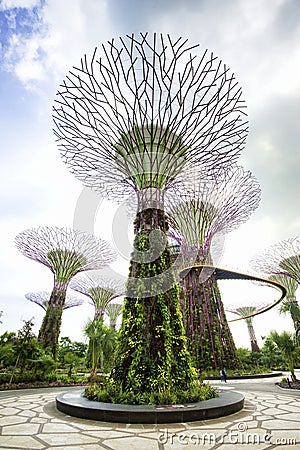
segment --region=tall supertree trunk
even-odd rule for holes
[[[167,225],[164,214],[158,209],[147,209],[138,214],[136,221],[135,249],[131,263],[127,291],[127,296],[124,301],[122,323],[119,341],[115,358],[115,367],[111,376],[120,383],[124,391],[137,390],[144,392],[151,390],[167,390],[171,388],[187,389],[193,379],[195,374],[187,347],[179,301],[179,289],[176,284],[174,276],[170,270],[170,252],[167,244],[162,253],[151,258],[151,233],[154,229],[166,232]],[[135,252],[144,256],[135,257]],[[154,294],[149,296],[149,289]],[[152,279],[150,285],[145,283]]]
[[[57,359],[58,343],[61,325],[63,309],[64,309],[68,284],[68,282],[64,281],[55,281],[54,287],[52,291],[46,313],[43,319],[38,338],[43,348],[50,351],[52,354],[54,359]]]
[[[250,337],[251,349],[254,352],[258,352],[260,351],[255,334],[253,325],[252,320],[251,318],[247,318],[246,320],[249,336]]]
[[[188,344],[188,348],[193,358],[194,365],[201,370],[217,369],[223,366],[227,368],[232,368],[236,367],[237,361],[236,347],[229,327],[227,322],[221,297],[217,282],[213,274],[206,279],[202,279],[199,270],[192,268],[184,280],[184,286],[181,297],[181,301],[183,310],[184,323]]]

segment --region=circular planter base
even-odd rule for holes
[[[243,408],[244,402],[244,396],[236,392],[221,391],[218,398],[216,398],[192,404],[155,406],[149,405],[128,405],[107,403],[91,401],[83,396],[84,390],[75,390],[60,394],[56,398],[56,406],[58,410],[69,415],[81,418],[108,422],[149,424],[172,423],[180,423],[196,421],[217,418],[238,412]]]

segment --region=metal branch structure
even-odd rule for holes
[[[289,300],[293,301],[295,299],[296,291],[297,288],[299,283],[297,283],[294,279],[289,276],[285,275],[271,275],[268,279],[273,280],[283,285],[286,289],[286,298],[289,302]]]
[[[242,307],[230,308],[226,308],[226,311],[230,312],[239,316],[243,318],[246,322],[250,340],[251,347],[251,351],[254,352],[259,352],[260,350],[257,341],[253,325],[253,319],[252,315],[261,307],[258,306],[240,306]]]
[[[244,146],[248,130],[242,93],[234,75],[223,62],[207,50],[201,51],[198,45],[189,45],[188,40],[155,34],[151,35],[141,33],[139,36],[131,35],[108,42],[95,50],[91,58],[83,57],[79,66],[72,69],[61,86],[54,107],[55,132],[59,149],[65,162],[73,173],[86,185],[108,194],[109,198],[121,196],[133,190],[140,193],[146,188],[161,188],[171,183],[182,168],[199,163],[208,165],[221,166],[236,159]]]
[[[51,297],[51,292],[41,291],[39,292],[32,292],[25,294],[25,298],[30,301],[36,304],[42,308],[46,311],[49,305],[49,301]],[[84,301],[80,299],[69,294],[67,294],[63,308],[63,310],[82,305]]]
[[[214,239],[231,231],[247,220],[253,211],[257,208],[260,198],[260,188],[258,183],[251,173],[238,166],[234,166],[221,170],[207,172],[193,170],[191,178],[188,173],[183,173],[181,187],[174,196],[174,189],[166,199],[168,218],[171,229],[170,233],[179,243],[181,251],[177,265],[182,265],[189,267],[201,264],[212,264],[212,247]],[[228,324],[216,278],[213,272],[206,278],[196,270],[190,270],[182,281],[181,304],[184,325],[186,332],[190,352],[194,358],[195,364],[198,368],[215,369],[224,366],[231,368],[235,367],[237,362],[237,354],[233,338]]]
[[[206,172],[202,170],[193,169],[192,174],[183,172],[179,190],[173,189],[171,193],[166,200],[166,209],[171,230],[175,231],[174,235],[180,246],[183,254],[184,264],[190,265],[191,256],[196,264],[212,263],[210,258],[212,242],[215,236],[225,234],[235,229],[247,220],[258,206],[260,201],[260,185],[250,171],[246,171],[241,166],[233,165],[229,168],[222,168],[217,171],[213,170]]]
[[[52,352],[54,358],[57,358],[57,349],[61,323],[62,312],[65,304],[67,288],[72,277],[78,273],[83,271],[95,269],[101,269],[116,259],[116,253],[106,241],[86,233],[68,228],[54,227],[49,227],[45,226],[26,230],[18,234],[14,240],[18,249],[24,256],[41,263],[48,267],[52,272],[54,276],[54,286],[50,298],[47,310],[39,332],[39,339],[43,347]]]
[[[254,258],[251,261],[253,268],[259,272],[267,274],[273,277],[279,275],[288,276],[294,279],[298,283],[300,283],[300,238],[298,237],[287,239],[275,244],[267,249],[264,250]]]
[[[115,303],[111,302],[106,306],[105,311],[105,312],[109,318],[110,326],[111,328],[116,329],[116,323],[119,316],[121,315],[122,311],[123,305],[119,303]]]
[[[168,223],[164,211],[164,194],[179,182],[178,176],[184,168],[192,168],[196,165],[215,168],[231,164],[236,160],[244,146],[248,129],[242,92],[233,74],[222,61],[206,50],[201,52],[198,45],[191,45],[182,38],[172,39],[169,35],[140,33],[114,39],[96,49],[90,59],[84,55],[79,66],[72,69],[60,87],[54,107],[54,130],[61,155],[71,172],[87,186],[95,189],[110,199],[120,200],[135,192],[137,200],[137,211],[134,226],[135,237],[124,303],[122,321],[112,378],[120,386],[120,391],[141,392],[189,389],[195,376],[185,339],[179,302],[179,289],[172,269],[167,238]]]
[[[114,299],[125,294],[125,284],[121,281],[114,279],[104,277],[100,275],[86,275],[81,277],[77,277],[71,280],[70,284],[70,288],[85,295],[90,298],[90,303],[94,306],[95,310],[94,316],[94,320],[103,319],[104,314],[105,310],[110,302]]]
[[[269,279],[277,281],[285,287],[287,292],[286,297],[282,302],[280,308],[280,313],[289,313],[293,322],[295,332],[297,333],[300,328],[300,308],[296,298],[296,292],[299,283],[295,281],[295,279],[289,276],[285,275],[272,275]]]

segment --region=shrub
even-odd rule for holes
[[[168,405],[186,403],[193,403],[218,397],[216,390],[207,384],[194,384],[189,389],[184,391],[179,390],[169,391],[154,391],[144,392],[134,391],[122,392],[114,381],[110,380],[101,386],[95,384],[88,386],[85,390],[84,396],[90,400],[102,402],[111,403],[138,405]]]

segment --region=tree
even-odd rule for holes
[[[253,323],[253,319],[252,315],[259,309],[259,307],[253,306],[241,306],[243,307],[231,308],[227,308],[227,311],[237,315],[243,318],[244,318],[245,322],[246,322],[250,340],[251,348],[252,352],[258,352],[260,351],[254,330]]]
[[[119,296],[124,294],[125,287],[123,282],[115,279],[110,279],[97,274],[92,275],[87,275],[84,277],[77,277],[72,280],[70,284],[71,288],[89,297],[91,304],[95,307],[94,320],[103,319],[105,309],[108,303]]]
[[[56,360],[57,356],[58,341],[61,325],[62,312],[65,305],[67,288],[72,277],[78,273],[87,270],[103,268],[115,259],[115,253],[110,247],[107,242],[86,233],[66,228],[52,227],[40,227],[36,229],[29,229],[20,233],[16,236],[15,241],[17,247],[21,253],[29,258],[46,265],[52,272],[54,276],[54,286],[50,297],[48,306],[39,333],[39,340],[43,348],[48,349]]]
[[[198,367],[204,369],[214,369],[224,366],[228,368],[235,368],[237,361],[236,350],[232,335],[228,325],[216,278],[213,271],[204,278],[200,265],[213,263],[213,250],[214,240],[238,227],[242,223],[246,221],[259,204],[260,196],[260,189],[258,183],[251,173],[238,166],[234,165],[228,169],[206,172],[193,170],[193,176],[190,181],[188,173],[183,173],[181,186],[176,195],[170,195],[167,202],[167,210],[171,229],[169,233],[179,245],[181,250],[181,260],[179,264],[190,269],[182,282],[182,304],[184,323],[188,339],[189,348]]]
[[[282,353],[286,360],[291,374],[292,382],[297,380],[295,373],[295,365],[299,357],[299,347],[297,347],[293,338],[291,334],[285,331],[279,335],[277,331],[273,330],[270,334],[270,338],[275,344]]]
[[[87,347],[86,343],[74,341],[73,343],[69,337],[61,337],[59,341],[59,345],[58,358],[59,361],[63,366],[68,365],[68,375],[71,376],[72,374],[72,370],[80,364],[83,364],[86,356]]]
[[[102,319],[98,319],[96,320],[92,320],[87,323],[84,329],[84,333],[89,339],[89,343],[87,353],[87,360],[89,361],[91,368],[91,379],[95,379],[98,369],[110,369],[113,361],[113,355],[116,347],[117,335],[116,331],[109,327],[104,324]]]
[[[247,124],[244,120],[244,106],[239,88],[233,75],[217,58],[207,52],[197,55],[197,46],[189,46],[186,41],[154,34],[152,40],[142,33],[110,42],[95,51],[89,63],[86,56],[81,60],[81,64],[70,72],[62,84],[54,109],[55,132],[62,157],[73,173],[87,186],[92,187],[110,198],[121,198],[135,192],[137,208],[134,226],[135,236],[124,303],[121,329],[112,377],[123,391],[148,391],[154,389],[188,389],[195,375],[187,349],[179,303],[179,290],[174,273],[170,265],[170,254],[166,236],[168,225],[164,210],[165,192],[178,182],[176,178],[184,167],[192,167],[196,164],[221,166],[236,159],[245,143]]]

